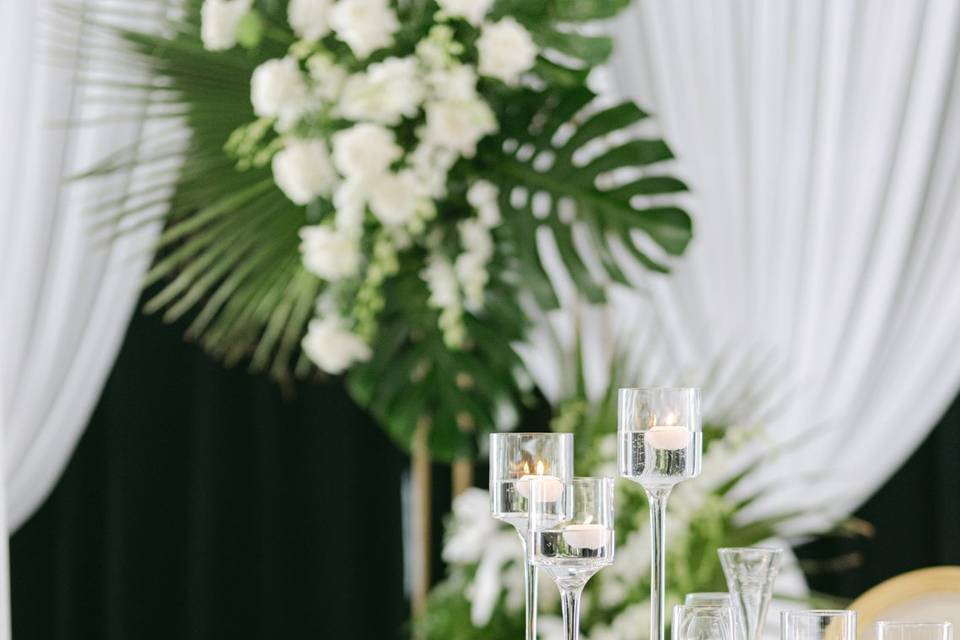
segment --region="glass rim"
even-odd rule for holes
[[[718,553],[726,551],[758,551],[782,553],[783,549],[779,547],[765,546],[753,546],[749,547],[721,547],[717,548]],[[720,594],[724,592],[716,592]]]
[[[699,392],[702,388],[698,387],[672,386],[667,386],[663,387],[618,387],[618,392],[632,392],[655,391],[659,392],[668,391],[682,391],[686,392],[693,391]]]
[[[874,623],[875,626],[896,627],[938,627],[936,628],[953,627],[952,623],[947,621],[908,621],[886,620],[879,620]]]
[[[829,616],[856,617],[856,612],[852,610],[826,609],[812,609],[808,610],[781,611],[781,617],[802,616],[819,616],[824,617]]]
[[[528,436],[557,436],[566,438],[567,437],[572,438],[575,434],[568,432],[555,432],[549,431],[541,432],[500,431],[489,433],[490,438],[513,436],[523,437]]]

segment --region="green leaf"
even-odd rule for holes
[[[583,21],[589,21],[614,17],[629,5],[630,0],[554,0],[555,16],[557,20],[574,22]]]

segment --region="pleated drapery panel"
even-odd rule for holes
[[[135,145],[142,133],[143,104],[125,104],[107,99],[85,83],[91,73],[111,74],[110,60],[99,50],[80,51],[87,26],[58,12],[48,2],[5,2],[0,5],[0,75],[3,95],[0,101],[0,138],[5,146],[0,158],[0,336],[0,468],[4,482],[4,502],[0,506],[0,529],[13,532],[36,509],[55,484],[89,418],[117,352],[139,292],[139,280],[151,257],[149,246],[157,227],[148,223],[113,243],[104,242],[116,229],[108,226],[95,229],[94,211],[98,202],[126,197],[133,203],[147,178],[131,174],[80,183],[68,180],[110,153]],[[8,634],[7,593],[0,594],[0,639]],[[7,561],[0,558],[0,584],[7,585]]]
[[[652,330],[687,363],[760,354],[774,362],[783,402],[766,426],[777,441],[793,444],[756,482],[772,486],[769,495],[755,505],[756,513],[811,507],[833,516],[849,513],[893,473],[932,428],[960,387],[960,20],[960,4],[949,0],[897,2],[727,0],[716,2],[639,0],[612,28],[619,44],[612,71],[619,88],[653,110],[679,160],[677,169],[692,188],[687,201],[696,224],[695,241],[670,277],[637,275],[658,320],[636,330]]]

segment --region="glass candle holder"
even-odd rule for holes
[[[708,606],[731,607],[731,602],[730,595],[725,592],[695,592],[690,593],[685,596],[684,604],[691,606]]]
[[[731,605],[734,609],[737,625],[744,640],[761,640],[768,609],[773,593],[773,586],[779,570],[780,557],[782,553],[781,549],[758,547],[747,547],[743,548],[720,548],[718,552],[729,590]]]
[[[699,475],[701,468],[702,439],[701,432],[700,391],[694,388],[667,388],[633,389],[619,389],[618,404],[618,463],[620,475],[643,486],[648,498],[651,524],[651,601],[650,640],[665,640],[664,606],[665,582],[665,523],[667,499],[672,488],[678,483]]]
[[[781,612],[781,640],[856,640],[857,616],[855,612],[847,610],[806,610]]]
[[[880,621],[875,624],[876,640],[953,640],[953,625],[948,622],[911,622],[889,621]]]
[[[672,640],[735,640],[734,616],[732,608],[728,606],[692,605],[675,605],[673,612],[672,629]]]
[[[531,563],[552,577],[561,592],[561,604],[566,640],[578,640],[580,601],[584,586],[595,573],[613,562],[615,549],[614,514],[614,482],[612,478],[573,478],[565,488],[564,504],[566,512],[559,517],[551,505],[556,493],[546,481],[537,477],[531,481],[529,554]]]
[[[525,575],[526,640],[536,640],[536,626],[538,577],[536,568],[528,561],[528,522],[530,510],[531,480],[540,479],[545,483],[537,488],[539,493],[552,492],[560,499],[573,474],[573,435],[568,433],[495,433],[490,435],[490,480],[491,512],[493,517],[513,525],[520,537],[525,563]],[[548,505],[543,505],[559,517],[563,510],[563,504],[559,501],[553,501]]]

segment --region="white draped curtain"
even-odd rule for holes
[[[37,508],[55,484],[89,418],[115,358],[139,292],[139,280],[150,259],[149,244],[157,229],[148,224],[112,244],[103,242],[110,229],[95,231],[92,210],[99,201],[129,194],[140,179],[135,175],[71,184],[67,179],[90,167],[97,160],[138,140],[142,131],[137,104],[122,111],[80,82],[81,74],[108,73],[79,52],[80,39],[87,35],[78,23],[55,13],[47,2],[0,1],[0,138],[4,147],[0,159],[0,437],[0,529],[12,533]],[[7,547],[3,543],[0,561],[0,640],[9,637],[9,609]],[[111,126],[85,126],[105,119]]]
[[[669,278],[635,272],[644,297],[620,301],[616,316],[632,318],[634,333],[652,335],[677,364],[766,359],[779,400],[766,425],[774,441],[792,443],[756,482],[774,486],[755,512],[814,507],[834,517],[851,512],[900,466],[934,426],[960,387],[960,5],[956,0],[882,1],[824,0],[638,0],[613,27],[618,47],[612,70],[617,88],[652,110],[677,157],[675,169],[692,188],[685,202],[695,221],[695,240]],[[707,412],[730,399],[719,396],[745,391],[727,383],[704,391]],[[658,382],[689,373],[658,360]]]

